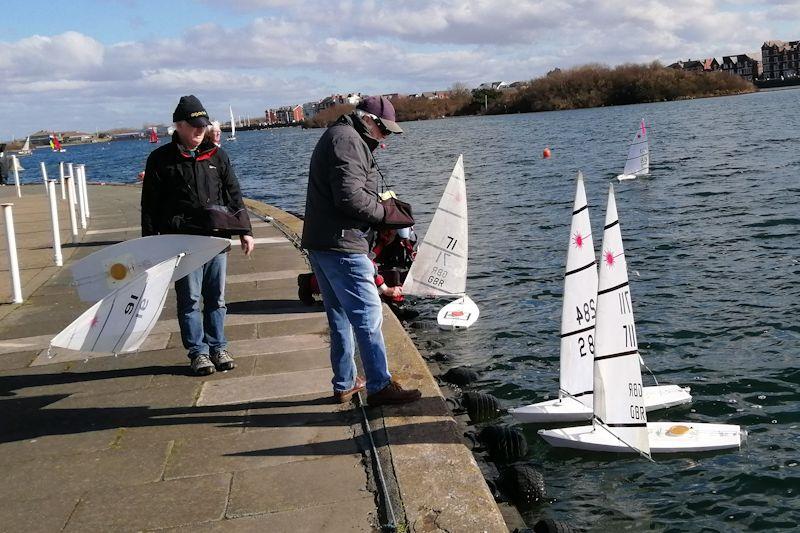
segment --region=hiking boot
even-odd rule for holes
[[[309,306],[314,305],[315,301],[313,296],[313,292],[311,282],[311,278],[314,274],[308,273],[303,274],[299,274],[297,278],[298,290],[298,297],[301,302]]]
[[[236,365],[235,366],[234,360],[225,349],[221,350],[221,351],[211,354],[210,359],[216,369],[220,371],[225,371],[234,369]]]
[[[190,366],[192,371],[195,375],[202,376],[213,374],[215,371],[215,366],[207,354],[200,354],[191,360]]]
[[[421,396],[421,392],[417,389],[412,389],[406,390],[398,383],[392,380],[386,387],[379,391],[368,395],[367,400],[368,405],[373,406],[392,404],[398,404],[409,403],[418,400]]]
[[[334,399],[340,403],[346,403],[351,400],[354,395],[360,391],[364,390],[366,386],[366,381],[363,377],[357,376],[355,381],[355,385],[350,389],[346,391],[334,391],[333,395]]]

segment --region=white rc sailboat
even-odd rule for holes
[[[598,277],[589,213],[582,172],[578,172],[567,256],[561,323],[560,370],[560,381],[558,398],[509,410],[515,419],[524,423],[542,423],[591,420],[593,412],[593,373],[595,346],[595,326]],[[672,385],[644,386],[644,405],[648,411],[691,402],[690,389]]]
[[[553,446],[605,452],[637,452],[648,457],[654,453],[699,452],[735,448],[739,448],[746,437],[746,432],[737,425],[684,422],[647,422],[635,326],[627,274],[627,267],[612,185],[609,192],[597,295],[595,336],[593,416],[592,425],[538,431],[544,440]]]
[[[30,146],[30,136],[28,136],[22,148],[19,150],[17,155],[22,156],[24,156],[31,155],[33,152]]]
[[[623,173],[616,177],[620,181],[634,179],[638,176],[649,174],[649,148],[646,125],[644,119],[642,119],[639,128],[635,134],[630,145]]]
[[[234,116],[232,110],[232,106],[229,106],[230,119],[231,129],[231,133],[229,137],[226,139],[229,141],[236,141],[236,126]]]
[[[468,255],[468,222],[466,189],[463,162],[463,155],[460,155],[451,174],[443,195],[402,287],[403,294],[426,297],[452,297],[456,299],[443,307],[438,313],[437,322],[442,329],[467,329],[479,318],[479,308],[466,294],[466,286]]]

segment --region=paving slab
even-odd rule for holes
[[[318,459],[335,454],[358,454],[359,450],[354,440],[350,420],[337,413],[329,413],[326,421],[319,417],[316,419],[319,425],[264,428],[230,436],[187,440],[177,439],[167,462],[164,478],[168,479],[201,475],[205,473],[226,472],[235,472],[260,468],[286,463]],[[343,444],[332,448],[331,442]],[[280,424],[276,418],[274,423]]]
[[[331,379],[333,375],[330,368],[293,372],[288,372],[230,379],[223,381],[205,383],[197,401],[197,406],[209,406],[234,404],[319,393],[323,393],[332,391]]]
[[[79,502],[79,497],[74,495],[52,495],[44,499],[26,500],[15,500],[11,506],[7,504],[0,506],[0,531],[11,533],[21,532],[28,533],[46,533],[61,532]]]
[[[120,449],[114,448],[93,452],[40,457],[26,461],[7,463],[3,465],[3,482],[0,486],[0,496],[5,502],[30,500],[52,495],[79,495],[88,490],[97,490],[118,487],[129,487],[158,481],[161,477],[169,446],[163,443],[143,445],[134,449]]]
[[[165,481],[121,489],[89,491],[83,496],[65,528],[64,532],[134,532],[146,529],[161,529],[199,522],[221,519],[224,514],[231,481],[231,474],[218,474],[188,479]]]
[[[226,516],[230,518],[262,513],[294,510],[362,498],[354,498],[353,494],[369,495],[364,467],[360,455],[337,455],[329,458],[291,463],[266,468],[235,472],[231,489],[231,494]]]
[[[158,530],[172,533],[262,533],[266,532],[285,533],[366,533],[379,531],[374,498],[369,496],[363,498],[295,510],[262,514],[240,518],[222,520],[163,530]]]
[[[285,372],[292,372],[313,369],[324,369],[330,367],[330,351],[326,348],[305,350],[293,352],[264,355],[258,356],[255,360],[254,375],[274,374]]]

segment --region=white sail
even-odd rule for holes
[[[28,155],[32,154],[32,151],[30,147],[30,137],[28,136],[23,146],[19,151],[18,153],[21,155]]]
[[[118,288],[95,304],[61,332],[51,341],[50,345],[84,352],[107,353],[121,353],[135,351],[140,347],[154,326],[161,313],[173,273],[181,259],[180,255],[166,260],[146,270],[130,282]]]
[[[643,118],[639,128],[635,134],[631,143],[622,176],[630,176],[645,175],[649,173],[649,149],[646,126]]]
[[[214,237],[174,234],[143,237],[125,241],[109,246],[81,259],[71,266],[71,271],[80,299],[85,302],[95,302],[103,298],[116,289],[128,283],[146,269],[165,260],[181,254],[185,254],[178,267],[174,271],[172,282],[181,278],[203,265],[230,245],[230,240]]]
[[[421,296],[464,296],[466,286],[468,251],[468,222],[466,189],[462,154],[456,163],[436,211],[402,287],[403,294]]]
[[[628,282],[627,267],[615,201],[613,185],[610,185],[600,262],[596,309],[594,373],[594,406],[595,424],[603,425],[595,431],[609,431],[625,444],[648,456],[650,452],[647,428],[647,417],[644,403],[642,381],[631,296]]]
[[[590,221],[584,185],[583,174],[578,172],[567,256],[561,324],[560,369],[560,395],[574,398],[588,407],[592,408],[594,341],[598,276]]]
[[[231,133],[229,137],[228,136],[228,140],[235,140],[236,128],[234,117],[232,110],[232,106],[229,106],[230,119],[231,129]]]

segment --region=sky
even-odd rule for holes
[[[2,2],[0,12],[4,23],[0,38],[0,139],[19,138],[39,129],[90,131],[168,122],[180,95],[196,94],[213,117],[226,121],[229,104],[237,115],[262,117],[266,108],[318,100],[333,93],[408,93],[446,89],[458,82],[474,87],[485,81],[516,81],[538,77],[550,70],[591,63],[664,62],[759,51],[763,40],[800,40],[800,0],[749,1],[745,0],[404,0],[71,0],[67,2]]]

